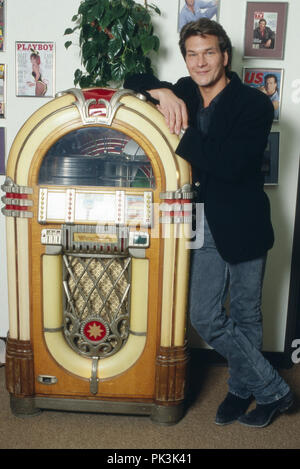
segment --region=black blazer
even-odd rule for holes
[[[234,263],[251,260],[262,256],[273,246],[274,236],[271,222],[269,200],[263,189],[262,161],[273,119],[274,109],[270,99],[260,91],[243,84],[235,72],[228,75],[231,80],[223,91],[216,105],[206,137],[196,127],[196,116],[199,103],[199,97],[196,84],[190,77],[182,78],[174,85],[167,82],[161,82],[151,75],[135,75],[125,80],[124,87],[140,92],[152,89],[166,87],[173,90],[176,95],[185,101],[189,114],[189,125],[176,150],[177,154],[192,164],[193,180],[200,182],[200,201],[204,202],[205,214],[218,251],[224,260],[230,263]]]

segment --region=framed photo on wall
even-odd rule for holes
[[[218,20],[220,0],[178,0],[178,33],[184,25],[192,21],[195,21],[202,17],[206,17],[213,20]]]
[[[281,101],[282,93],[283,73],[283,69],[257,68],[248,68],[246,66],[243,70],[243,81],[245,84],[258,89],[267,95],[270,99],[274,107],[274,121],[279,121],[280,113]]]
[[[54,42],[16,42],[16,96],[41,97],[53,97],[55,93],[55,46]]]
[[[249,58],[253,57],[258,58],[283,59],[287,14],[288,2],[247,2],[245,32],[244,57]]]
[[[265,185],[278,185],[279,159],[279,132],[271,132],[269,135],[268,142],[267,146],[265,150],[264,155],[262,167],[262,171],[265,177]]]
[[[0,51],[3,51],[4,49],[4,40],[5,22],[5,1],[7,0],[0,0]]]
[[[4,175],[5,173],[5,129],[4,127],[0,127],[0,175]]]

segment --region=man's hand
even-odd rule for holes
[[[162,113],[165,118],[166,123],[171,133],[175,133],[179,135],[182,128],[185,130],[188,126],[188,115],[186,106],[183,100],[179,98],[170,90],[166,88],[162,88],[148,91],[151,96],[155,99],[159,101],[159,105],[157,105],[157,109]]]

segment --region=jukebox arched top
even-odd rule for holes
[[[69,137],[88,134],[92,132],[99,133],[112,132],[132,143],[133,147],[124,149],[125,154],[129,149],[129,155],[136,153],[136,158],[145,155],[151,164],[156,181],[150,181],[150,187],[164,191],[175,191],[179,189],[185,184],[190,182],[190,166],[183,160],[175,155],[174,150],[178,143],[178,138],[168,132],[164,119],[154,106],[138,98],[128,90],[119,91],[98,89],[84,90],[72,89],[57,95],[55,99],[49,102],[36,111],[24,124],[17,135],[11,148],[7,164],[7,175],[16,185],[29,186],[45,180],[40,167],[45,158],[45,165],[49,163],[48,156],[63,142],[65,146]],[[131,165],[136,166],[137,161],[129,164],[129,157],[127,168]],[[109,181],[104,182],[105,176],[102,180],[104,185],[108,185]],[[121,171],[126,172],[125,165]],[[135,181],[136,187],[139,181]]]

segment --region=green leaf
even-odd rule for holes
[[[126,71],[126,65],[120,62],[118,62],[116,63],[112,64],[111,69],[112,75],[112,79],[117,82],[119,82],[124,79]]]
[[[71,28],[67,28],[64,33],[64,35],[68,35],[73,33],[74,30]]]
[[[97,52],[96,48],[96,44],[92,41],[88,41],[83,44],[82,50],[82,54],[84,61],[88,60],[91,56],[95,55],[96,51]]]
[[[155,46],[155,41],[153,36],[147,36],[145,35],[141,37],[141,44],[144,55],[145,54],[149,53]]]
[[[122,23],[119,20],[112,26],[111,31],[112,35],[119,38],[122,38],[122,35],[124,27]]]
[[[82,76],[79,81],[79,84],[81,88],[87,88],[91,86],[92,84],[92,77],[90,76]]]
[[[158,37],[157,36],[153,36],[154,42],[153,50],[156,52],[158,52],[160,45],[160,41]]]
[[[98,64],[98,58],[97,56],[93,56],[87,61],[86,66],[86,68],[87,72],[91,74],[94,71]]]
[[[109,58],[109,59],[113,59],[121,50],[123,46],[122,40],[118,38],[117,38],[109,41],[107,54]]]
[[[148,4],[148,7],[152,9],[159,15],[161,15],[161,11],[160,10],[156,5],[152,4]]]
[[[82,71],[79,69],[77,69],[74,74],[74,83],[75,85],[78,84],[80,79],[82,75]]]
[[[66,50],[67,49],[72,45],[72,41],[69,41],[65,42],[64,47],[65,45]]]
[[[132,14],[136,22],[138,22],[148,24],[151,22],[151,18],[150,15],[146,9],[139,5],[138,5],[133,9]]]
[[[87,14],[87,21],[90,22],[94,21],[94,20],[98,19],[99,15],[99,7],[97,3]]]
[[[126,72],[131,71],[134,69],[136,62],[136,57],[134,53],[130,51],[127,51],[124,56],[123,61],[126,68]]]
[[[129,14],[124,25],[124,28],[129,34],[131,37],[134,33],[134,29],[135,31],[136,24],[132,16],[130,15]]]
[[[110,24],[112,20],[112,14],[110,9],[107,9],[104,14],[100,21],[99,22],[101,26],[103,29],[107,28]]]
[[[133,49],[137,49],[139,48],[141,44],[140,37],[137,35],[136,35],[131,38],[132,49],[133,47]]]
[[[126,8],[125,8],[118,2],[115,7],[112,8],[112,20],[120,18],[126,13]]]
[[[89,24],[84,24],[81,31],[82,35],[83,38],[87,40],[88,38],[92,36],[93,33],[95,28],[94,28],[88,23]]]

